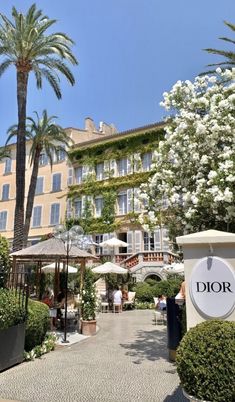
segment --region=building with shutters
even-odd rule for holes
[[[141,207],[137,194],[142,183],[146,182],[153,173],[151,167],[153,155],[164,136],[164,123],[158,123],[118,133],[114,126],[101,122],[99,128],[96,128],[92,119],[86,118],[84,129],[66,128],[67,132],[74,144],[69,150],[70,162],[65,152],[55,155],[52,170],[45,153],[41,153],[39,172],[29,235],[29,245],[37,243],[44,236],[52,232],[55,226],[68,220],[73,224],[80,224],[84,229],[86,234],[92,234],[94,242],[98,244],[114,236],[128,243],[128,247],[111,250],[106,247],[96,247],[95,252],[99,255],[107,256],[115,253],[116,262],[126,267],[141,281],[152,275],[162,278],[161,269],[163,265],[171,263],[175,258],[169,250],[168,236],[165,228],[156,228],[151,235],[144,230],[138,219]],[[16,145],[12,143],[10,147],[11,155],[0,162],[0,233],[11,242],[13,238],[13,231],[15,200]],[[26,155],[26,198],[31,176],[31,166],[29,165],[30,141],[28,141]]]
[[[66,153],[62,151],[57,155],[54,155],[53,165],[52,169],[45,153],[41,153],[39,171],[33,210],[29,235],[29,245],[34,244],[41,240],[42,236],[46,235],[52,231],[54,226],[60,223],[64,222],[66,214],[66,203],[68,187],[72,183],[71,181],[73,168],[69,162]],[[15,183],[16,161],[16,144],[9,145],[10,155],[0,161],[0,234],[5,237],[11,242],[13,238],[14,212],[15,208]],[[97,130],[91,118],[85,118],[85,128],[81,129],[67,128],[66,131],[75,144],[81,144],[85,142],[106,136],[113,135],[116,131],[115,126],[103,123]],[[26,149],[26,182],[25,199],[27,196],[32,169],[29,163],[29,155],[31,146],[31,142],[27,140]]]
[[[72,147],[70,154],[72,166],[68,193],[67,208],[67,217],[71,224],[79,224],[85,229],[86,233],[92,234],[94,242],[98,244],[114,236],[128,244],[128,246],[111,250],[107,247],[96,247],[96,253],[103,256],[114,254],[116,262],[130,269],[135,276],[140,282],[150,276],[156,276],[161,279],[161,269],[163,265],[171,263],[175,258],[169,250],[168,234],[166,228],[156,228],[152,234],[145,231],[138,219],[141,209],[140,201],[137,194],[142,183],[146,182],[153,173],[151,168],[153,155],[158,148],[159,141],[164,138],[164,123],[155,123],[147,126],[94,139]]]

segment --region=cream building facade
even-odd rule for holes
[[[41,154],[37,185],[29,235],[29,244],[34,244],[40,240],[42,236],[46,235],[52,231],[54,226],[65,221],[66,209],[66,201],[68,185],[72,184],[71,179],[71,172],[72,168],[65,153],[61,151],[58,156],[54,155],[53,167],[51,169],[48,159],[44,153]],[[0,161],[0,234],[5,237],[11,242],[13,238],[13,232],[16,188],[15,184],[16,168],[16,143],[9,146],[10,152],[10,156]],[[65,129],[74,144],[78,145],[91,140],[116,133],[116,128],[112,125],[108,125],[105,123],[100,123],[100,127],[96,128],[91,118],[86,118],[84,129],[65,128]],[[29,161],[29,157],[31,145],[29,140],[26,145],[26,179],[25,206],[32,170]]]
[[[39,171],[35,198],[28,241],[29,245],[37,243],[42,237],[51,233],[57,224],[64,223],[66,218],[71,220],[71,224],[79,224],[85,229],[85,233],[92,235],[94,241],[98,244],[114,236],[128,243],[127,247],[111,250],[106,247],[96,247],[95,254],[107,256],[115,252],[115,258],[116,262],[128,268],[139,282],[154,275],[159,279],[165,277],[161,270],[163,266],[174,261],[174,255],[170,252],[168,234],[165,227],[157,227],[150,233],[145,230],[138,219],[142,207],[137,195],[140,187],[153,174],[152,165],[153,156],[158,147],[159,141],[164,138],[164,123],[157,123],[118,133],[114,126],[101,122],[97,129],[92,119],[87,117],[84,129],[65,128],[67,133],[73,142],[69,151],[70,160],[62,150],[56,159],[55,155],[52,171],[45,154],[41,154]],[[13,230],[15,198],[16,145],[10,145],[11,155],[0,162],[0,233],[11,242],[13,238]],[[30,142],[27,142],[26,175],[26,199],[32,170],[29,164]]]

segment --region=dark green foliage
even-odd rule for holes
[[[23,322],[25,318],[25,314],[24,309],[21,308],[19,302],[19,294],[18,296],[15,292],[5,289],[0,289],[0,330],[5,329]]]
[[[84,286],[82,296],[82,319],[85,320],[94,320],[95,318],[96,302],[96,292],[94,282],[94,275],[89,267],[85,270],[84,279]]]
[[[182,386],[188,394],[200,399],[213,402],[235,402],[235,322],[224,321],[220,320],[211,320],[199,324],[195,327],[190,329],[183,338],[177,351],[176,363],[178,373]]]
[[[160,140],[164,139],[164,134],[163,125],[159,123],[159,127],[151,131],[147,131],[131,135],[100,143],[93,146],[86,147],[80,147],[70,152],[71,159],[74,159],[78,161],[83,164],[93,165],[97,163],[101,162],[105,160],[115,159],[119,159],[129,155],[137,152],[144,153],[156,148]],[[147,138],[148,142],[145,142]]]
[[[41,344],[45,338],[48,326],[49,314],[49,309],[47,305],[43,303],[37,301],[29,300],[28,307],[28,317],[26,327],[25,350],[29,351],[36,346]]]
[[[10,267],[11,264],[9,254],[9,245],[7,239],[3,237],[0,234],[0,288],[7,286],[6,285],[7,277]]]
[[[167,280],[163,280],[158,282],[151,279],[145,282],[140,282],[135,285],[133,289],[136,293],[136,299],[140,302],[148,302],[152,303],[153,301],[153,297],[157,297],[162,294],[168,297],[170,297],[174,296],[179,292],[181,284],[183,280],[183,277],[178,275],[178,277],[168,278]]]

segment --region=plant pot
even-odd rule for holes
[[[26,324],[23,323],[0,331],[0,371],[4,370],[10,367],[23,361],[23,357],[25,338],[25,328]]]
[[[211,402],[209,401],[208,401],[200,399],[194,398],[196,397],[191,396],[188,394],[187,393],[184,389],[182,389],[184,396],[191,402]]]
[[[81,320],[82,334],[87,336],[91,336],[96,335],[96,320],[91,320],[87,321],[85,320]]]

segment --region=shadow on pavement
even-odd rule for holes
[[[184,397],[184,396],[180,387],[177,387],[173,394],[166,397],[163,402],[188,402],[188,399]]]
[[[151,361],[155,361],[161,358],[168,359],[167,344],[166,334],[156,330],[152,331],[141,331],[141,330],[137,332],[136,340],[132,343],[120,344],[120,346],[127,350],[126,355],[134,357],[133,364],[141,364],[141,362],[147,359]]]

